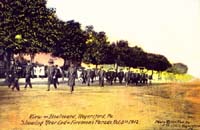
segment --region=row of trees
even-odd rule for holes
[[[121,66],[136,67],[145,67],[148,69],[160,71],[166,70],[168,68],[172,66],[165,56],[146,52],[141,48],[137,46],[130,47],[128,41],[120,40],[114,43],[109,42],[105,32],[96,32],[92,26],[88,26],[84,29],[81,28],[81,24],[72,20],[65,22],[57,18],[56,14],[56,10],[51,8],[46,8],[46,0],[39,0],[35,1],[29,0],[5,0],[0,3],[0,20],[1,18],[0,27],[0,47],[4,49],[8,56],[6,57],[12,57],[12,54],[29,54],[33,60],[35,54],[41,52],[52,53],[53,56],[61,57],[65,61],[65,65],[68,65],[69,61],[75,62],[79,62],[91,63],[96,65],[105,64],[113,64]],[[6,59],[10,61],[10,58]]]
[[[114,64],[118,66],[122,66],[135,67],[133,68],[140,67],[144,67],[148,69],[160,71],[163,71],[172,66],[165,56],[160,55],[146,52],[141,48],[137,46],[131,47],[129,45],[128,41],[121,40],[114,43],[109,43],[104,32],[100,32],[98,33],[93,30],[92,26],[88,26],[86,32],[89,33],[92,38],[90,38],[86,45],[87,45],[87,48],[85,53],[84,54],[83,58],[83,62],[87,63],[91,63],[96,65],[103,64]]]

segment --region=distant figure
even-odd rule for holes
[[[48,83],[48,87],[47,91],[50,91],[50,85],[53,84],[55,89],[57,89],[57,86],[55,81],[56,75],[55,71],[54,62],[51,58],[49,61],[49,65],[47,69]]]
[[[55,75],[54,82],[59,85],[59,83],[58,79],[61,75],[61,72],[57,64],[55,67]]]
[[[13,84],[14,80],[14,61],[11,61],[11,64],[9,69],[7,73],[8,77],[8,85],[9,89]]]
[[[75,80],[77,76],[77,70],[75,66],[73,66],[75,65],[71,63],[69,68],[68,69],[68,86],[69,84],[71,95],[73,93],[75,84]]]
[[[32,88],[31,79],[33,68],[32,64],[30,62],[29,60],[25,69],[25,88],[27,88],[28,84],[30,88]]]
[[[123,69],[120,69],[120,72],[118,72],[118,76],[117,74],[119,81],[119,82],[121,85],[124,77],[124,74]]]
[[[99,74],[99,85],[102,87],[104,87],[104,84],[105,72],[103,69],[103,65],[100,69]]]
[[[114,73],[113,68],[111,68],[107,71],[109,72],[106,72],[106,77],[107,81],[111,84],[109,85],[113,85],[113,81],[115,78],[115,71]]]
[[[150,74],[148,78],[149,80],[149,85],[153,84],[152,83],[153,78],[153,74],[151,74],[151,76]]]
[[[95,69],[92,69],[91,72],[90,76],[91,78],[91,83],[94,83],[94,80],[96,76],[95,71]]]
[[[82,84],[86,84],[87,75],[86,70],[82,69],[81,75],[80,75],[82,79]]]
[[[89,65],[88,68],[86,72],[87,85],[90,86],[91,73],[91,70]]]
[[[130,83],[131,73],[129,68],[127,68],[127,72],[125,72],[125,78],[126,86]]]
[[[94,79],[97,80],[98,78],[97,79],[99,71],[96,67],[96,69],[94,69],[94,75],[95,75]]]
[[[19,63],[15,61],[12,67],[13,75],[13,84],[12,82],[13,86],[12,89],[14,92],[15,87],[18,91],[20,91],[19,82],[19,76],[20,68]]]

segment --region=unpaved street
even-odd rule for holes
[[[46,91],[47,86],[43,85],[35,85],[32,89],[28,88],[25,91],[22,87],[20,92],[12,91],[5,86],[0,86],[0,126],[1,130],[151,130],[155,129],[172,130],[186,130],[192,127],[194,129],[200,129],[200,85],[198,81],[197,83],[179,84],[163,84],[139,87],[134,86],[130,87],[120,86],[107,86],[102,88],[97,86],[84,87],[76,86],[74,94],[70,94],[68,86],[62,85],[59,86],[58,90],[56,90],[52,87],[50,92]]]

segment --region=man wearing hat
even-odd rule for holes
[[[100,69],[99,74],[99,85],[102,87],[104,87],[104,83],[105,71],[103,69],[103,65]]]
[[[125,79],[126,85],[127,87],[130,82],[130,77],[131,75],[130,68],[127,68],[127,71],[125,73]]]
[[[87,85],[90,86],[91,73],[91,70],[89,65],[88,68],[86,72],[86,77]]]
[[[68,86],[69,84],[71,95],[73,93],[75,84],[75,80],[77,76],[77,70],[74,64],[72,63],[71,63],[69,68],[68,69],[68,75],[69,79],[68,80]]]
[[[82,84],[86,84],[87,76],[86,70],[84,68],[80,71],[83,71],[81,72]]]
[[[119,82],[121,85],[124,77],[124,74],[123,69],[120,69],[120,72],[118,72],[118,75]]]
[[[29,60],[28,62],[25,69],[25,88],[27,88],[28,84],[31,89],[32,87],[31,80],[31,76],[33,69],[33,67],[31,63],[30,62]]]
[[[110,78],[109,82],[110,80],[110,85],[113,85],[113,80],[115,80],[116,74],[117,73],[115,73],[113,68],[110,68],[108,72],[110,73]]]
[[[53,84],[55,89],[57,89],[57,86],[55,80],[56,76],[54,63],[53,59],[50,59],[48,63],[49,63],[49,65],[47,69],[48,83],[48,87],[47,91],[50,91],[50,85]]]
[[[14,59],[14,63],[12,67],[13,80],[12,83],[13,86],[12,87],[13,92],[15,88],[19,91],[20,91],[19,82],[19,76],[20,68],[19,70],[20,66],[19,63],[15,60]]]
[[[8,85],[9,89],[13,84],[14,80],[14,70],[15,64],[14,66],[14,61],[11,61],[11,64],[7,73],[8,77]]]

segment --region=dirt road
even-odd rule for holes
[[[46,86],[38,85],[40,86],[33,86],[32,90],[28,87],[25,91],[22,87],[20,92],[15,91],[13,92],[5,86],[0,86],[0,129],[3,130],[154,130],[187,130],[191,128],[196,129],[200,129],[200,82],[195,83],[179,84],[164,84],[140,87],[110,86],[103,87],[103,88],[95,86],[87,87],[75,87],[75,93],[71,94],[70,95],[69,88],[63,85],[59,86],[58,90],[51,89],[51,91],[46,91]]]

